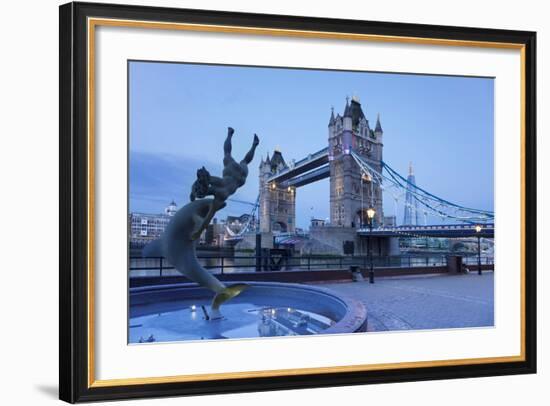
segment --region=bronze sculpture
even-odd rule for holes
[[[144,256],[163,256],[180,272],[194,282],[213,291],[215,295],[211,306],[212,311],[211,319],[216,320],[222,317],[219,309],[221,304],[241,293],[248,286],[245,284],[225,285],[200,265],[197,259],[195,249],[196,241],[218,211],[226,206],[226,200],[235,193],[237,189],[245,184],[248,173],[248,165],[253,159],[256,148],[259,143],[259,139],[255,133],[251,148],[240,163],[236,162],[231,154],[232,146],[233,128],[229,127],[227,137],[224,143],[224,167],[221,178],[212,175],[203,167],[197,171],[197,178],[192,187],[190,202],[181,208],[172,218],[160,239],[149,244],[144,250]]]

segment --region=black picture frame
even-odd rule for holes
[[[60,226],[60,269],[59,280],[60,352],[59,398],[68,402],[76,402],[151,397],[244,392],[411,381],[536,373],[536,36],[534,32],[411,24],[242,13],[89,3],[68,3],[60,7],[60,90],[59,120],[60,126]],[[418,38],[520,44],[524,50],[524,194],[524,248],[523,265],[525,269],[524,288],[524,359],[519,361],[462,365],[436,366],[353,372],[315,373],[300,375],[209,380],[194,382],[172,382],[93,387],[89,382],[88,315],[89,288],[87,276],[88,258],[88,207],[90,200],[87,185],[87,127],[88,123],[87,88],[87,21],[89,17],[266,28]]]

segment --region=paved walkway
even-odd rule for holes
[[[494,326],[494,272],[485,272],[481,276],[476,273],[465,275],[449,275],[383,278],[376,279],[374,284],[369,284],[368,281],[352,283],[328,283],[321,286],[362,301],[367,306],[369,331],[377,331],[471,327]]]

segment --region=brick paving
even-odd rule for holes
[[[494,272],[484,272],[481,276],[476,273],[464,275],[448,275],[382,278],[377,278],[374,284],[369,284],[368,281],[351,283],[327,283],[322,286],[361,301],[367,306],[369,331],[379,331],[475,327],[494,326]]]

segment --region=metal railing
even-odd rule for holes
[[[282,256],[267,257],[245,256],[231,255],[233,256],[198,256],[199,263],[214,274],[255,272],[259,269],[257,261],[259,257],[261,266],[259,270],[265,272],[274,271],[306,270],[311,271],[336,270],[349,270],[351,266],[357,266],[365,270],[370,264],[367,256],[292,256],[288,257]],[[373,257],[373,265],[375,269],[394,268],[406,268],[447,266],[447,255],[408,255],[398,256]],[[163,257],[130,257],[129,277],[152,276],[173,276],[181,274]],[[468,265],[477,265],[477,255],[463,256],[463,264]],[[493,264],[493,257],[483,257],[482,261],[483,266]]]

